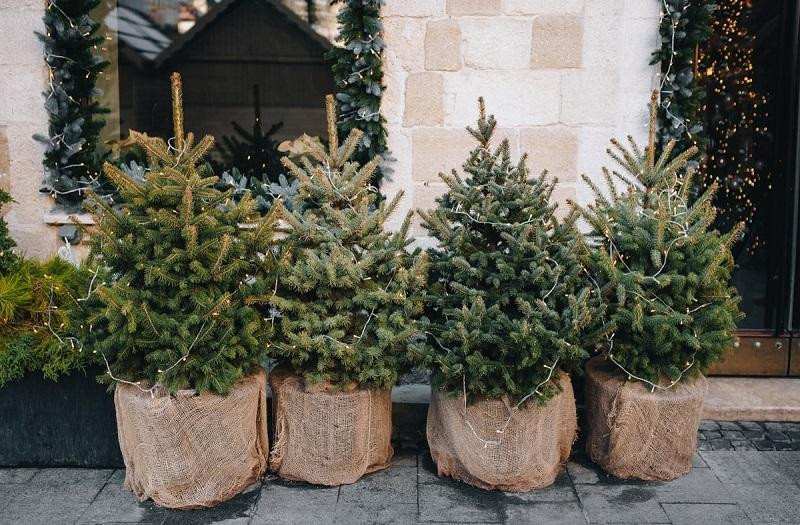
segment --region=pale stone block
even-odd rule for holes
[[[473,71],[445,76],[445,93],[450,94],[445,107],[445,126],[461,127],[473,124],[477,113],[477,98],[485,95],[488,112],[496,115],[499,125],[508,127],[544,125],[558,123],[561,87],[560,71],[533,70],[518,71]]]
[[[460,21],[464,45],[464,61],[466,66],[476,69],[495,69],[502,70],[525,69],[530,67],[531,34],[531,21],[507,17],[499,17],[488,19],[466,19]]]
[[[620,32],[620,22],[615,16],[604,16],[600,17],[583,17],[583,42],[582,65],[587,68],[614,68],[619,66],[618,53],[620,47],[626,43]],[[656,48],[648,50],[651,52]]]
[[[604,166],[611,168],[613,163],[605,151],[610,147],[610,139],[616,136],[615,128],[611,127],[594,127],[586,126],[578,129],[578,143],[577,172],[579,176],[576,181],[576,198],[578,203],[585,205],[594,201],[595,197],[591,189],[582,179],[579,175],[586,174],[599,188],[605,188],[606,183],[601,171]]]
[[[576,197],[576,188],[575,184],[566,184],[558,182],[550,198],[550,202],[557,205],[555,212],[557,218],[562,219],[569,214],[571,207],[568,201],[575,201]]]
[[[383,19],[384,29],[384,36],[387,46],[387,55],[392,52],[393,60],[391,65],[387,63],[387,68],[400,68],[406,71],[420,71],[424,69],[425,55],[423,47],[420,43],[425,30],[425,20],[419,18],[397,17],[388,17]]]
[[[385,56],[384,80],[385,86],[381,99],[381,112],[384,116],[389,124],[397,124],[402,123],[404,108],[405,86],[408,73],[399,67],[392,67],[393,61],[393,52],[387,49]]]
[[[0,190],[8,192],[10,189],[10,164],[9,147],[7,135],[7,130],[5,126],[0,126]],[[0,210],[0,216],[2,216],[2,210]]]
[[[578,147],[578,142],[576,130],[562,126],[557,127],[544,127],[525,129],[520,129],[520,147],[523,153],[528,153],[528,166],[533,175],[538,175],[544,170],[556,177],[562,182],[574,182],[576,178]]]
[[[443,121],[443,80],[439,73],[430,72],[410,73],[406,81],[404,121],[404,126],[411,126],[426,125],[430,126],[441,125]]]
[[[534,21],[533,26],[531,60],[531,68],[575,68],[580,67],[581,63],[583,36],[583,26],[580,18],[573,16],[546,15],[537,17]]]
[[[400,191],[405,192],[395,211],[387,220],[385,224],[386,230],[397,231],[400,227],[408,211],[412,210],[413,188],[413,182],[411,174],[412,153],[410,133],[409,129],[396,125],[387,125],[387,145],[390,152],[384,165],[392,171],[385,173],[381,187],[381,191],[390,201]]]
[[[0,64],[43,65],[43,46],[34,33],[34,31],[44,32],[44,27],[42,21],[43,12],[30,9],[9,9],[0,16],[0,35],[3,35],[3,41],[8,44],[13,44],[13,51],[10,46],[6,52],[0,53]]]
[[[425,37],[425,69],[432,70],[458,71],[462,68],[461,47],[461,31],[458,22],[454,20],[439,20],[428,22]]]
[[[436,199],[448,191],[447,185],[441,182],[431,182],[429,183],[414,183],[414,189],[413,208],[415,213],[412,219],[412,231],[414,236],[429,236],[429,231],[422,226],[422,220],[417,210],[430,211],[437,207]]]
[[[46,122],[47,117],[44,108],[44,99],[41,94],[45,87],[47,75],[47,69],[41,60],[39,65],[16,65],[0,66],[0,116],[0,122],[20,122],[31,123]]]
[[[624,21],[622,32],[626,44],[620,46],[618,53],[618,67],[624,71],[638,74],[653,75],[656,70],[650,64],[652,57],[652,52],[660,46],[661,38],[659,32],[659,24],[658,19],[629,19]]]
[[[626,17],[630,19],[652,18],[659,19],[664,5],[660,2],[652,2],[637,0],[624,0],[624,12],[626,13]]]
[[[618,74],[615,70],[567,70],[562,73],[562,90],[560,119],[562,123],[573,125],[584,124],[615,124],[617,116]]]
[[[447,14],[452,16],[489,15],[496,15],[500,14],[501,8],[501,0],[447,0]]]
[[[528,15],[551,14],[580,14],[583,8],[584,3],[589,2],[594,0],[504,0],[503,12],[510,15]]]
[[[439,173],[448,173],[453,169],[461,170],[461,166],[467,158],[469,153],[475,146],[475,140],[464,129],[424,128],[413,129],[412,138],[413,157],[412,174],[414,182],[440,182]]]
[[[381,9],[381,13],[382,17],[398,16],[407,17],[435,17],[444,15],[445,0],[387,0],[385,4]]]

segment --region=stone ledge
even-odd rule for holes
[[[764,378],[742,377],[709,377],[709,389],[704,406],[703,419],[722,421],[775,421],[800,422],[800,378]]]

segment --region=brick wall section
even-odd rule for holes
[[[45,4],[43,0],[0,0],[0,33],[3,37],[0,46],[0,134],[5,135],[0,141],[7,144],[7,157],[5,162],[0,163],[0,184],[7,188],[16,202],[4,210],[11,234],[17,242],[21,251],[30,256],[41,257],[52,255],[59,245],[53,228],[45,224],[44,215],[53,207],[50,198],[38,192],[43,178],[42,160],[44,147],[32,139],[33,133],[46,133],[47,118],[41,93],[44,89],[47,75],[43,60],[42,46],[34,34],[34,30],[41,30]]]
[[[592,196],[578,176],[584,172],[597,179],[606,160],[605,151],[610,137],[645,136],[647,96],[657,81],[648,57],[658,42],[659,3],[655,0],[388,0],[383,10],[387,45],[384,111],[388,121],[389,146],[395,159],[391,179],[385,187],[390,195],[402,188],[407,194],[391,226],[397,227],[409,209],[434,207],[434,198],[446,190],[437,173],[460,167],[475,143],[463,129],[477,119],[477,96],[485,96],[488,110],[498,117],[498,139],[509,138],[514,155],[528,151],[534,173],[546,169],[561,181],[554,197],[560,203],[571,197],[586,202]],[[425,233],[416,219],[413,233],[426,245]]]

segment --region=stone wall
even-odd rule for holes
[[[44,0],[0,0],[0,33],[3,37],[0,49],[0,144],[7,145],[6,162],[0,162],[0,184],[7,188],[16,202],[4,210],[11,234],[18,244],[20,250],[30,256],[43,257],[53,254],[59,245],[55,228],[47,225],[45,217],[52,207],[52,199],[38,191],[43,179],[42,161],[44,146],[31,138],[34,133],[47,133],[47,116],[43,106],[42,92],[47,78],[47,70],[44,64],[41,44],[35,36],[34,31],[41,30],[45,4]]]
[[[430,208],[444,188],[436,174],[461,165],[473,144],[463,128],[475,122],[478,96],[482,95],[499,122],[498,137],[508,137],[515,155],[527,150],[533,170],[547,169],[562,182],[555,196],[560,202],[571,196],[585,202],[591,195],[577,176],[582,172],[598,178],[608,138],[629,134],[644,135],[648,94],[657,81],[648,57],[658,42],[659,1],[655,0],[387,0],[384,10],[387,47],[385,70],[387,87],[382,110],[387,118],[394,173],[384,189],[391,194],[402,188],[406,193],[401,212],[420,207]],[[15,240],[28,255],[42,257],[52,254],[60,244],[56,237],[50,198],[37,192],[42,179],[43,146],[30,138],[34,132],[46,133],[47,119],[40,96],[47,78],[40,45],[33,32],[40,29],[45,0],[0,0],[0,34],[4,35],[0,57],[0,186],[9,188],[16,203],[3,210]],[[392,227],[400,225],[403,213],[393,218]],[[415,225],[415,236],[426,234]]]
[[[434,198],[446,190],[437,173],[461,166],[475,142],[463,129],[477,120],[477,97],[484,96],[488,111],[498,117],[498,139],[509,138],[513,155],[528,151],[533,172],[546,169],[561,181],[554,196],[560,203],[570,197],[586,203],[592,195],[578,175],[584,172],[597,179],[606,160],[605,151],[610,137],[645,136],[648,94],[656,84],[656,68],[648,65],[651,51],[658,45],[659,2],[655,0],[388,0],[383,10],[387,45],[386,90],[382,109],[388,121],[389,145],[395,161],[386,191],[391,194],[402,188],[406,193],[401,210],[434,207]],[[422,238],[426,233],[415,220],[414,235]],[[403,213],[395,216],[394,228],[402,221]]]

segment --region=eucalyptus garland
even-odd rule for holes
[[[338,126],[339,134],[346,137],[353,128],[359,128],[364,134],[353,160],[365,164],[375,157],[383,154],[387,151],[386,140],[385,119],[380,112],[381,97],[384,88],[383,77],[382,54],[385,47],[380,10],[384,0],[332,0],[343,4],[337,16],[340,28],[337,39],[343,47],[335,47],[328,52],[327,57],[332,63],[332,68],[339,91],[336,95],[339,117]],[[379,170],[374,174],[373,183],[378,187],[383,173]]]
[[[97,77],[108,64],[98,52],[105,38],[98,34],[100,24],[91,18],[90,13],[101,0],[48,0],[44,17],[45,33],[36,33],[44,45],[44,58],[49,71],[47,87],[43,94],[48,115],[48,136],[37,135],[33,137],[47,145],[44,156],[45,180],[43,190],[49,192],[59,204],[68,207],[80,205],[87,190],[102,193],[101,166],[107,155],[98,151],[99,135],[106,122],[99,116],[110,111],[98,102],[99,91],[96,87]]]
[[[662,13],[660,25],[661,45],[653,54],[651,64],[660,64],[662,74],[660,90],[659,123],[657,133],[658,145],[663,148],[670,140],[677,140],[676,150],[685,150],[694,145],[704,152],[708,141],[704,126],[703,104],[706,89],[699,62],[699,47],[711,34],[712,19],[716,4],[711,0],[660,0]]]

